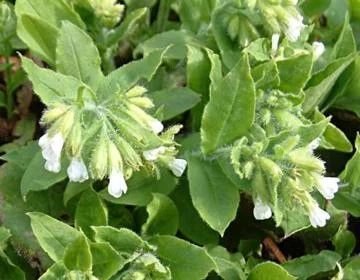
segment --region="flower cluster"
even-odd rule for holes
[[[136,86],[118,97],[111,105],[97,105],[90,103],[75,105],[56,104],[43,113],[42,123],[48,127],[47,133],[39,139],[39,143],[45,163],[45,169],[51,172],[61,172],[61,157],[64,152],[70,160],[67,172],[70,181],[77,182],[84,182],[90,178],[102,180],[105,176],[109,178],[108,193],[117,198],[127,192],[126,179],[131,176],[132,172],[144,167],[158,172],[158,166],[164,166],[169,168],[175,176],[182,176],[188,162],[182,159],[174,158],[177,153],[174,135],[180,130],[181,126],[174,126],[163,132],[163,123],[146,113],[145,109],[151,108],[153,105],[150,99],[144,96],[146,89]]]
[[[309,134],[304,130],[312,130],[312,123],[301,114],[301,110],[294,96],[284,93],[279,90],[272,90],[265,92],[259,91],[257,105],[257,120],[247,137],[243,137],[234,144],[231,153],[231,161],[235,171],[241,179],[250,180],[252,187],[252,194],[255,206],[253,212],[255,219],[262,220],[272,217],[274,209],[283,209],[279,211],[274,211],[274,217],[278,226],[282,223],[283,213],[286,209],[290,211],[295,208],[300,208],[306,212],[313,227],[322,227],[330,217],[328,213],[322,210],[310,194],[314,190],[319,191],[325,199],[332,199],[338,190],[339,178],[324,177],[325,169],[324,162],[315,156],[313,152],[320,144],[320,138],[310,139],[311,142],[302,138],[302,134]]]
[[[90,4],[97,17],[102,21],[104,25],[110,28],[114,26],[120,21],[125,8],[125,6],[121,4],[117,4],[117,0],[89,0],[89,4]]]

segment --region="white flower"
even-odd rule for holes
[[[52,172],[56,173],[60,172],[61,168],[61,164],[60,161],[46,161],[44,165],[44,168],[50,172]]]
[[[327,212],[320,208],[316,202],[314,202],[310,207],[309,215],[309,219],[311,224],[314,228],[320,227],[324,227],[326,225],[326,221],[330,219],[330,215]]]
[[[165,148],[164,146],[160,146],[160,147],[153,149],[145,151],[143,153],[144,158],[149,161],[155,161],[158,157],[159,155],[164,153],[165,152]]]
[[[42,150],[42,155],[46,162],[44,167],[49,171],[54,172],[59,172],[61,168],[60,164],[61,152],[63,147],[64,141],[63,137],[62,137],[61,133],[58,133],[51,137],[50,138],[47,132],[45,135],[44,135],[40,138],[38,143]]]
[[[314,56],[315,61],[316,60],[324,53],[325,49],[325,47],[323,43],[322,42],[318,42],[316,41],[312,43],[312,47]]]
[[[272,214],[272,211],[268,204],[262,202],[261,198],[259,197],[255,200],[254,205],[253,214],[256,220],[263,220],[271,218]]]
[[[150,121],[149,120],[148,124],[153,131],[153,132],[157,134],[163,131],[164,127],[162,123],[159,120],[155,119],[154,119]]]
[[[278,47],[279,40],[280,36],[280,34],[276,33],[272,35],[271,44],[271,49],[272,55],[275,55],[277,51]]]
[[[109,178],[110,180],[108,187],[108,193],[112,196],[116,198],[118,198],[120,197],[127,192],[127,185],[124,177],[122,173],[122,172],[113,170],[115,171],[112,171]]]
[[[318,191],[320,192],[325,199],[332,199],[334,198],[334,194],[338,191],[339,187],[338,184],[340,181],[338,178],[334,177],[322,177],[320,180],[319,184],[317,186]]]
[[[315,150],[316,149],[320,146],[321,140],[319,137],[315,139],[309,144],[309,148],[312,150]]]
[[[304,24],[302,23],[303,19],[304,18],[300,15],[299,14],[295,16],[289,14],[287,18],[286,17],[286,21],[285,25],[286,25],[284,32],[286,36],[290,41],[295,42],[299,37],[303,28],[304,28]]]
[[[183,159],[175,159],[170,163],[169,167],[175,176],[179,177],[183,174],[185,170],[187,165],[187,161]]]
[[[67,169],[67,173],[70,180],[71,181],[80,183],[85,181],[89,179],[88,172],[86,167],[82,159],[80,158],[72,158],[71,162]]]

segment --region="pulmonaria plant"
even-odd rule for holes
[[[136,85],[138,79],[151,75],[146,72],[154,73],[161,62],[162,52],[157,52],[150,57],[156,63],[149,68],[146,59],[133,63],[144,67],[144,73],[140,72],[127,76],[121,68],[106,77],[101,73],[98,53],[90,38],[83,32],[72,24],[67,23],[67,29],[62,36],[69,36],[69,30],[77,32],[80,39],[88,40],[90,49],[93,57],[89,57],[90,62],[83,67],[93,66],[80,75],[78,70],[73,71],[71,64],[68,64],[70,68],[63,69],[63,74],[40,68],[29,59],[23,58],[23,65],[33,84],[35,91],[48,107],[41,119],[42,123],[47,129],[46,133],[39,139],[39,143],[45,163],[44,168],[51,172],[61,172],[62,157],[67,158],[70,162],[67,168],[67,173],[71,182],[83,182],[89,179],[98,180],[109,178],[108,193],[117,198],[127,191],[126,180],[131,177],[133,172],[145,168],[159,176],[159,166],[167,167],[177,176],[181,176],[186,168],[187,161],[175,158],[177,151],[177,145],[174,141],[174,136],[181,130],[181,125],[175,125],[164,131],[164,126],[159,120],[147,113],[154,105],[150,98],[146,96],[146,88]],[[58,53],[66,52],[70,46],[66,44],[58,44]],[[68,63],[63,61],[70,58],[58,56],[56,65],[62,65]],[[49,93],[53,93],[54,97],[48,98]],[[133,67],[131,63],[125,67]]]

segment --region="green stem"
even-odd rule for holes
[[[160,0],[160,3],[157,18],[155,24],[155,29],[157,33],[163,32],[165,28],[165,23],[167,22],[170,10],[172,0]]]
[[[7,119],[11,119],[13,115],[13,98],[11,90],[10,92],[11,76],[11,68],[12,68],[11,66],[6,68],[6,103]],[[11,64],[10,61],[9,56],[6,56],[6,64]]]

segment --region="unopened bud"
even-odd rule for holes
[[[262,169],[267,176],[269,176],[270,180],[274,182],[277,186],[278,183],[280,183],[283,173],[280,167],[273,161],[269,159],[264,157],[260,157],[259,160],[260,165]]]
[[[147,90],[146,88],[139,86],[135,86],[125,93],[126,96],[130,98],[134,97],[138,97],[143,95]]]
[[[253,175],[253,171],[255,167],[254,163],[251,161],[249,161],[245,163],[244,168],[244,175],[246,179],[251,179],[252,175]]]
[[[134,97],[129,99],[129,101],[135,105],[140,107],[143,108],[148,109],[154,107],[154,105],[152,101],[149,98],[145,97]]]
[[[91,161],[91,171],[93,174],[94,179],[102,179],[104,178],[108,171],[108,145],[106,139],[104,139],[104,135],[100,135],[100,140],[98,144],[94,150],[93,153]]]
[[[303,147],[305,148],[301,148],[291,151],[289,154],[289,158],[292,163],[303,168],[308,170],[309,171],[314,171],[322,173],[325,169],[324,162],[317,158],[313,156],[307,147]]]
[[[41,121],[46,124],[47,124],[51,123],[55,121],[60,117],[69,109],[68,107],[61,104],[57,104],[54,108],[46,110],[44,112],[42,116]]]

